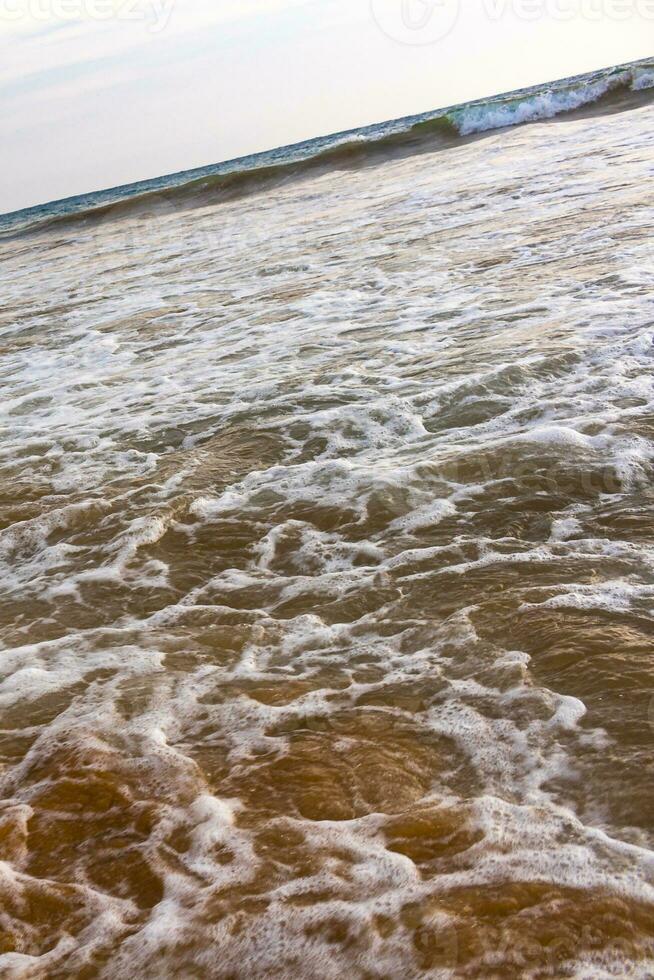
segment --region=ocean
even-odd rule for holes
[[[654,62],[641,62],[0,217],[0,415],[0,975],[9,978],[505,978],[654,977],[654,320],[653,179]]]

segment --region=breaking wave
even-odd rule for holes
[[[654,62],[647,61],[618,67],[404,119],[396,120],[326,137],[196,170],[184,172],[0,216],[0,237],[37,230],[55,223],[72,220],[97,221],[139,211],[201,205],[222,198],[229,199],[263,191],[286,181],[312,174],[322,169],[354,168],[392,156],[433,150],[498,129],[548,119],[590,106],[599,111],[628,109],[652,98],[647,90],[654,89]]]

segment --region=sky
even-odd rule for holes
[[[325,134],[419,112],[644,57],[654,55],[654,0],[0,0],[0,145],[2,149],[1,212],[199,166]]]

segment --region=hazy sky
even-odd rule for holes
[[[422,111],[485,95],[654,54],[654,0],[447,0],[0,0],[0,143],[3,152],[0,212],[205,164],[313,136]]]

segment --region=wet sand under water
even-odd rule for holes
[[[653,301],[651,105],[625,112],[517,128],[436,152],[312,177],[221,205],[59,228],[0,245],[5,302],[0,317],[3,393],[0,438],[0,756],[0,974],[6,978],[120,977],[654,977],[653,644]]]

